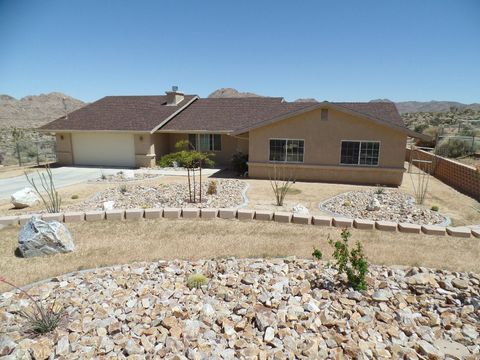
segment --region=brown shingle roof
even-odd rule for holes
[[[328,105],[369,118],[376,122],[399,130],[411,136],[419,135],[406,128],[394,104],[383,102],[354,103],[340,102],[336,103],[300,102],[284,102],[282,98],[257,97],[245,98],[210,98],[200,99],[195,95],[185,95],[185,99],[176,106],[166,106],[166,96],[108,96],[69,114],[68,118],[62,117],[41,127],[40,129],[55,131],[63,130],[70,131],[80,130],[89,131],[137,131],[148,132],[155,131],[160,126],[159,131],[198,131],[240,133],[286,118],[297,113],[309,111],[313,109]],[[170,118],[165,125],[159,126]]]
[[[262,121],[280,116],[306,108],[310,107],[316,103],[293,103],[283,102],[282,98],[251,97],[249,98],[211,98],[199,99],[192,103],[187,109],[176,116],[164,126],[159,131],[213,131],[230,132],[257,124]]]
[[[53,121],[41,127],[40,129],[47,130],[83,130],[100,131],[104,130],[125,131],[150,131],[166,119],[177,111],[181,109],[197,96],[194,95],[185,95],[185,99],[176,106],[166,106],[166,96],[108,96],[68,114],[68,118],[63,117]]]

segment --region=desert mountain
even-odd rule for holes
[[[394,102],[397,108],[400,113],[433,112],[448,112],[453,107],[454,107],[460,110],[470,109],[475,110],[480,110],[480,103],[466,104],[450,101],[430,101],[426,102],[412,101],[406,101],[402,102]],[[233,88],[220,88],[211,93],[208,97],[211,98],[227,98],[250,97],[257,97],[262,96],[257,94],[248,92],[240,92]],[[313,98],[296,99],[295,102],[315,102],[319,100]],[[392,102],[390,99],[376,99],[371,102]]]
[[[426,102],[412,101],[396,102],[395,104],[397,108],[400,113],[406,113],[429,112],[448,112],[452,108],[456,108],[460,110],[472,109],[473,110],[480,110],[480,103],[465,104],[457,102],[449,101],[432,101],[434,100]],[[371,101],[378,102],[392,102],[387,99],[377,99]]]
[[[61,116],[65,113],[63,98],[65,98],[65,105],[68,112],[73,111],[85,105],[86,103],[58,92],[53,92],[48,94],[33,95],[24,97],[18,100],[8,95],[0,95],[0,128],[12,127],[27,128],[31,128],[40,126]]]
[[[208,94],[208,98],[233,98],[254,97],[261,97],[263,96],[254,93],[246,92],[239,92],[238,90],[231,88],[221,88],[216,90],[209,95]]]

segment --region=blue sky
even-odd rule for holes
[[[182,91],[206,96],[219,87],[231,87],[264,95],[283,96],[288,100],[305,97],[334,101],[366,101],[378,98],[397,100],[454,100],[464,102],[480,102],[480,0],[318,1],[198,1],[46,0],[42,1],[0,0],[0,92],[17,97],[54,91],[59,91],[86,101],[92,101],[106,95],[139,94],[160,94],[177,84]]]

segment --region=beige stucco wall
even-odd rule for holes
[[[71,134],[67,133],[56,133],[56,147],[57,163],[61,165],[72,165],[73,163],[72,149]]]
[[[169,153],[170,149],[169,142],[169,135],[164,133],[156,133],[152,135],[152,137],[157,161],[161,156],[162,156],[168,153]]]
[[[269,139],[275,138],[304,139],[304,164],[289,164],[288,169],[296,171],[295,178],[299,180],[306,180],[393,185],[401,185],[407,136],[400,132],[358,117],[335,110],[329,109],[328,120],[322,121],[320,117],[321,110],[317,109],[249,132],[249,177],[268,178],[272,163],[269,162]],[[366,167],[346,165],[340,165],[341,145],[342,140],[380,141],[379,165],[375,167]]]
[[[142,133],[138,134],[134,134],[135,161],[135,165],[138,167],[151,167],[155,165],[156,157],[155,152],[155,148],[153,136],[149,133]]]

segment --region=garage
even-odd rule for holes
[[[132,133],[83,132],[81,133],[73,133],[72,138],[73,160],[75,165],[111,166],[114,167],[135,167],[135,156],[134,137]]]

